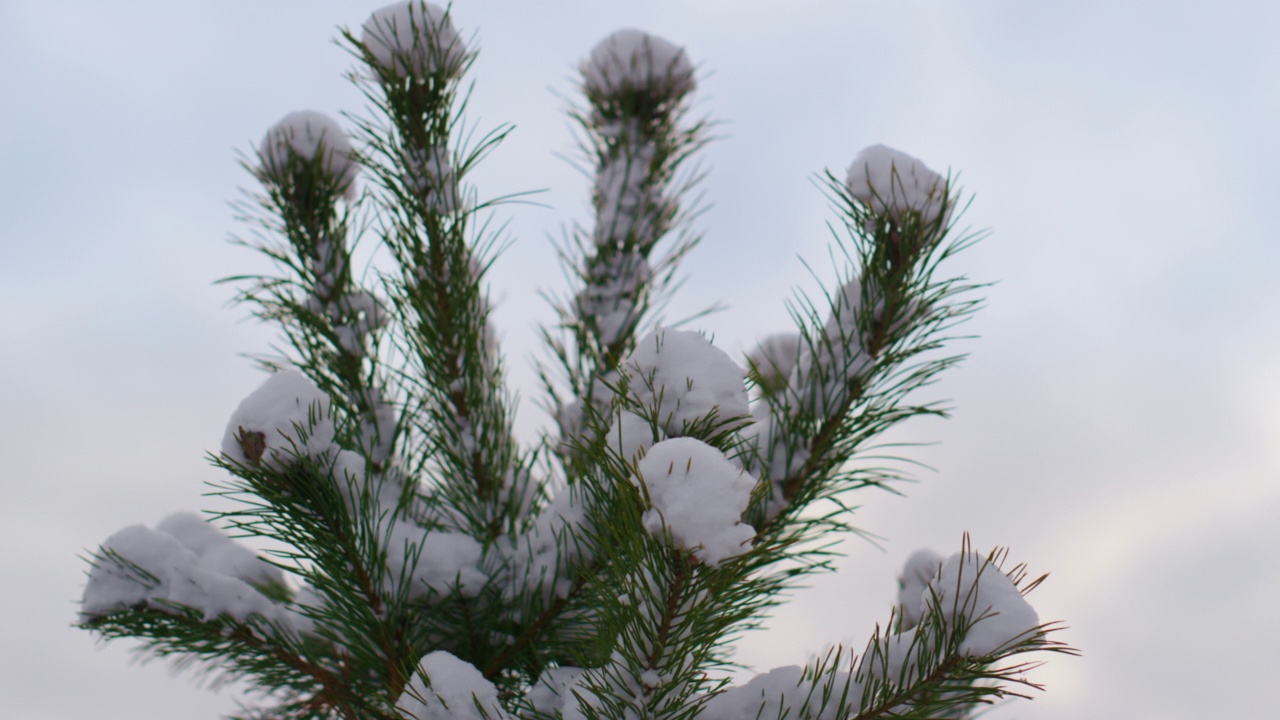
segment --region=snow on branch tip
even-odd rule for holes
[[[280,182],[287,173],[293,172],[295,158],[307,163],[313,162],[322,152],[321,168],[332,180],[339,193],[350,199],[355,198],[355,179],[359,169],[352,146],[347,135],[333,119],[322,113],[310,110],[303,110],[287,114],[269,129],[258,148],[261,177],[265,182]]]
[[[636,29],[622,29],[608,36],[593,48],[589,59],[582,67],[585,88],[588,93],[608,96],[620,94],[629,90],[651,92],[675,99],[685,96],[695,88],[694,69],[684,49],[665,39]]]

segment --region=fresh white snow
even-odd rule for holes
[[[925,607],[935,607],[948,620],[954,622],[957,617],[964,616],[971,624],[961,648],[963,654],[975,657],[987,656],[1031,637],[1040,623],[1037,612],[1026,600],[1010,578],[984,556],[974,552],[953,554],[945,563],[922,598]]]
[[[248,547],[233,540],[223,531],[194,513],[188,512],[178,512],[168,516],[155,527],[156,531],[169,534],[197,556],[201,566],[214,572],[237,578],[254,585],[284,584],[284,575],[278,568],[266,562]]]
[[[193,608],[209,621],[225,614],[243,622],[251,615],[258,615],[286,627],[291,627],[291,614],[285,607],[274,602],[257,590],[252,583],[284,582],[280,572],[259,559],[249,550],[193,515],[181,514],[168,517],[155,530],[136,524],[118,531],[105,541],[90,573],[81,601],[81,617],[91,619],[138,606],[175,613],[179,606]],[[196,523],[204,524],[207,529],[197,528]]]
[[[807,704],[812,706],[817,704],[811,697],[813,693],[813,684],[804,678],[804,669],[798,665],[779,667],[758,675],[746,683],[728,688],[710,698],[698,716],[702,720],[751,720],[756,718],[774,720],[785,718],[796,719],[802,717],[799,709]]]
[[[435,651],[422,658],[414,675],[398,701],[396,708],[406,720],[506,720],[512,717],[502,708],[496,688],[476,667],[444,651]]]
[[[946,197],[947,183],[943,176],[927,167],[919,160],[907,154],[880,144],[863,149],[855,158],[848,170],[846,186],[851,195],[877,215],[897,215],[909,211],[919,213],[926,225],[935,222],[943,212],[949,214],[951,209]]]
[[[943,558],[931,549],[921,549],[912,554],[906,562],[899,580],[898,604],[902,619],[903,628],[908,629],[916,626],[920,621],[924,608],[924,595],[931,581],[935,579],[943,563]]]
[[[864,375],[872,368],[873,360],[867,348],[862,328],[864,300],[861,280],[856,277],[844,283],[830,299],[830,313],[821,334],[803,342],[793,382],[800,408],[820,416],[828,415],[840,408],[845,399],[850,379]]]
[[[964,636],[957,650],[963,656],[985,658],[1033,637],[1039,624],[1038,616],[1011,579],[986,557],[975,552],[956,553],[944,562],[930,550],[921,550],[909,557],[904,569],[899,599],[904,619],[903,632],[883,637],[869,648],[858,665],[859,678],[880,677],[899,683],[909,683],[919,676],[921,658],[935,650],[937,626],[924,620],[925,616],[940,617],[947,631],[964,626]]]
[[[306,160],[313,160],[319,152],[324,152],[323,167],[337,179],[337,188],[349,198],[355,198],[355,178],[359,169],[351,144],[346,134],[333,119],[318,111],[304,110],[289,113],[269,129],[259,146],[260,161],[268,176],[283,172],[289,165],[290,152]]]
[[[623,410],[614,420],[607,433],[607,441],[610,448],[623,460],[630,463],[643,456],[653,444],[667,438],[659,429],[656,438],[654,429],[648,420],[634,413]]]
[[[659,328],[639,340],[635,350],[623,363],[630,376],[628,391],[632,399],[658,420],[660,426],[669,437],[683,435],[690,424],[703,420],[715,411],[716,425],[728,428],[739,427],[749,421],[750,408],[745,383],[746,372],[723,351],[715,347],[698,332]]]
[[[447,11],[434,4],[417,1],[407,1],[392,4],[375,11],[362,27],[361,41],[368,49],[377,64],[397,76],[434,74],[440,72],[452,76],[459,74],[468,60],[469,53],[453,24]]]
[[[527,695],[527,699],[535,711],[553,716],[558,712],[568,715],[569,710],[576,710],[576,700],[573,694],[573,690],[585,671],[578,667],[565,666],[550,668],[542,672]]]
[[[456,586],[464,596],[475,597],[484,586],[487,579],[478,567],[484,550],[478,540],[464,533],[452,531],[428,531],[407,520],[399,520],[392,528],[387,541],[387,569],[390,581],[397,583],[402,580],[409,583],[409,597],[424,597],[431,591],[447,595]]]
[[[330,450],[334,443],[335,428],[330,412],[330,399],[306,376],[293,368],[275,372],[256,390],[243,400],[233,413],[226,427],[221,449],[227,457],[241,464],[251,464],[260,460],[282,464],[287,463],[291,458],[305,455],[318,456]]]
[[[637,310],[635,300],[641,287],[651,280],[651,269],[646,259],[639,252],[620,252],[606,261],[599,262],[591,269],[587,285],[577,296],[576,305],[580,317],[586,318],[593,317],[597,324],[601,343],[607,345],[614,343],[635,320]]]
[[[748,506],[755,479],[734,464],[719,450],[695,438],[673,438],[654,444],[636,466],[637,473],[631,478],[653,506],[644,513],[643,521],[647,529],[656,535],[668,533],[677,546],[690,550],[704,563],[714,566],[749,549],[756,531],[740,519]]]
[[[571,583],[569,577],[572,567],[581,560],[583,547],[577,539],[587,521],[586,506],[580,491],[569,487],[561,487],[535,519],[531,528],[523,534],[504,540],[497,548],[504,556],[510,582],[507,593],[514,596],[527,589],[543,587],[548,596],[567,596]]]
[[[597,168],[593,193],[593,201],[597,210],[597,222],[593,239],[597,245],[622,242],[630,237],[635,246],[642,247],[653,244],[654,216],[663,209],[663,185],[653,177],[653,165],[657,149],[654,143],[641,137],[638,131],[628,136],[617,157],[605,158]]]
[[[759,341],[756,346],[747,356],[750,367],[754,368],[768,387],[774,388],[787,383],[799,360],[802,344],[799,332],[784,332],[770,335]]]
[[[610,95],[620,93],[627,89],[637,89],[660,93],[677,98],[694,90],[693,67],[683,49],[667,40],[636,29],[624,29],[615,32],[596,45],[583,69],[584,81],[587,91]]]
[[[424,195],[426,204],[432,211],[444,215],[451,214],[463,206],[459,181],[452,162],[452,154],[446,146],[436,146],[423,150],[406,150],[404,156],[404,179],[407,186]]]

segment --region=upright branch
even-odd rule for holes
[[[695,86],[693,67],[682,49],[663,39],[635,30],[621,30],[598,44],[580,70],[587,107],[572,114],[581,127],[583,151],[593,166],[592,206],[595,212],[593,228],[577,231],[563,254],[576,287],[574,297],[556,307],[566,338],[544,330],[544,335],[563,372],[570,395],[565,398],[545,369],[543,375],[560,432],[560,452],[571,478],[584,471],[574,447],[597,440],[599,420],[608,415],[621,361],[634,349],[637,333],[671,281],[678,262],[700,239],[682,227],[689,213],[680,206],[699,178],[681,175],[682,164],[706,141],[706,123],[686,124],[687,98]],[[674,244],[659,257],[654,257],[660,242],[674,234]]]
[[[245,243],[273,260],[282,273],[277,276],[236,276],[222,281],[248,283],[236,299],[252,306],[257,317],[280,324],[296,355],[261,359],[268,368],[295,365],[334,398],[335,406],[344,419],[341,430],[365,455],[373,469],[380,472],[389,462],[397,435],[398,418],[388,394],[377,351],[381,332],[388,320],[386,308],[373,291],[356,282],[352,266],[352,204],[356,197],[357,157],[345,133],[328,117],[312,110],[290,113],[268,131],[248,169],[260,179],[262,190],[240,205],[243,219],[255,223],[255,241]]]
[[[748,360],[760,396],[754,410],[758,422],[748,430],[744,451],[749,461],[769,482],[770,491],[752,515],[764,530],[783,533],[822,529],[800,516],[806,507],[859,487],[881,485],[898,477],[893,470],[850,465],[884,430],[913,416],[943,414],[936,406],[909,404],[909,396],[964,356],[931,357],[930,353],[945,346],[955,325],[972,313],[981,302],[966,295],[976,288],[962,277],[939,279],[935,274],[939,263],[977,239],[975,235],[951,239],[956,196],[951,182],[908,155],[879,145],[864,150],[854,161],[843,184],[828,175],[827,188],[843,218],[848,241],[840,246],[848,262],[838,289],[819,304],[803,297],[793,311],[800,332],[769,337]]]
[[[370,101],[375,118],[359,123],[379,192],[374,194],[385,243],[395,261],[396,271],[387,278],[395,313],[403,324],[396,338],[410,366],[400,375],[408,397],[407,421],[416,435],[411,463],[429,474],[440,492],[428,508],[427,523],[463,530],[485,543],[516,526],[528,502],[529,482],[512,436],[513,409],[504,385],[501,360],[488,318],[490,309],[482,288],[489,239],[475,246],[475,203],[462,181],[473,164],[500,140],[505,131],[488,136],[477,147],[461,147],[455,137],[465,101],[458,101],[459,82],[475,57],[455,30],[448,12],[423,3],[404,3],[379,10],[364,24],[361,36],[344,35],[366,68],[353,76]]]

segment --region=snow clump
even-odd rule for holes
[[[918,213],[925,224],[930,226],[942,216],[944,225],[951,209],[951,204],[946,196],[948,183],[944,177],[926,166],[916,158],[881,144],[877,144],[864,149],[855,158],[848,170],[846,187],[851,195],[877,215],[901,216],[905,212]]]
[[[451,214],[462,206],[458,178],[453,165],[449,149],[444,146],[434,146],[427,149],[412,149],[404,151],[405,180],[407,185],[423,195],[428,208],[439,214]]]
[[[819,716],[815,712],[822,703],[822,690],[804,677],[804,668],[795,665],[779,667],[759,675],[744,684],[730,687],[714,695],[707,701],[698,717],[704,720],[742,720],[746,718],[798,718],[807,716],[801,713],[801,708],[808,708],[811,716],[826,718],[826,714]],[[849,693],[854,700],[862,695],[860,689],[857,694]],[[837,691],[835,699],[839,699],[841,693]]]
[[[407,582],[409,598],[425,597],[431,592],[447,595],[456,586],[464,597],[475,597],[485,585],[487,578],[478,568],[483,550],[478,540],[464,533],[452,531],[429,531],[409,521],[398,521],[392,529],[387,540],[387,570],[390,583]]]
[[[922,622],[926,616],[940,616],[947,629],[963,625],[967,631],[956,652],[965,657],[990,657],[1034,636],[1039,625],[1039,617],[1010,578],[988,559],[973,552],[956,553],[944,562],[931,551],[923,550],[912,554],[902,574],[899,596],[904,632],[873,639],[861,658],[856,675],[859,679],[882,678],[899,685],[912,683],[928,668],[924,661],[936,646],[936,625]]]
[[[566,717],[577,710],[576,700],[573,694],[574,686],[579,683],[585,671],[579,667],[561,666],[546,669],[540,675],[528,694],[527,699],[533,710],[548,716],[554,716],[558,713]]]
[[[924,610],[924,597],[931,581],[935,580],[944,560],[934,551],[927,549],[921,549],[912,554],[907,560],[899,580],[898,604],[904,629],[909,629],[918,625]]]
[[[259,591],[256,586],[284,583],[283,575],[248,549],[192,514],[180,513],[167,518],[154,529],[139,525],[129,526],[115,533],[104,542],[93,564],[81,601],[81,617],[89,620],[134,607],[143,606],[169,613],[177,612],[180,606],[197,610],[207,622],[225,614],[243,623],[251,615],[258,615],[286,626],[291,623],[291,614]]]
[[[279,569],[266,562],[246,546],[231,539],[225,532],[191,512],[178,512],[167,517],[155,527],[157,531],[169,534],[197,556],[201,565],[209,570],[242,580],[255,586],[284,583],[283,574]]]
[[[643,515],[644,527],[657,536],[667,531],[676,545],[691,551],[704,563],[714,566],[749,549],[755,530],[740,520],[748,506],[755,479],[736,466],[717,449],[695,438],[674,438],[654,444],[638,463],[631,481],[640,488],[652,506]]]
[[[1032,637],[1040,623],[1038,615],[1010,578],[988,559],[974,552],[952,555],[941,568],[922,598],[925,608],[935,608],[949,621],[954,622],[957,616],[964,616],[971,624],[960,649],[962,654],[972,657],[984,657]]]
[[[330,411],[330,398],[298,370],[290,369],[274,373],[256,390],[241,402],[227,424],[222,444],[222,453],[239,464],[255,464],[264,460],[270,463],[284,463],[294,456],[321,456],[333,446],[335,430]]]
[[[624,29],[615,32],[597,44],[582,69],[586,91],[590,94],[613,96],[629,90],[646,91],[674,98],[683,97],[695,88],[693,67],[683,49],[667,40],[636,29]]]
[[[574,487],[562,487],[534,520],[532,527],[525,533],[508,538],[497,546],[506,563],[511,584],[506,591],[509,597],[516,597],[524,589],[544,588],[548,597],[567,597],[572,585],[571,575],[574,567],[583,559],[584,544],[579,541],[587,523],[587,505],[579,490]]]
[[[444,74],[451,77],[460,75],[471,55],[454,27],[447,11],[434,4],[413,0],[391,4],[374,12],[362,27],[361,41],[379,67],[395,76]]]
[[[703,422],[714,413],[715,429],[731,429],[749,422],[749,401],[745,386],[746,372],[723,351],[715,347],[698,332],[659,328],[642,338],[623,366],[630,375],[628,391],[633,401],[653,415],[664,432],[671,437],[685,435],[692,424]]]
[[[605,261],[594,264],[589,273],[587,286],[576,296],[576,307],[579,318],[595,318],[601,344],[613,345],[638,318],[636,302],[643,288],[649,283],[652,274],[648,262],[640,253],[632,251],[615,255]]]
[[[512,717],[501,705],[496,687],[486,679],[477,668],[445,651],[435,651],[422,658],[414,675],[397,702],[396,708],[406,720],[507,720]]]
[[[324,152],[323,167],[336,181],[337,190],[350,199],[355,197],[355,178],[359,170],[352,146],[347,136],[334,120],[320,112],[306,110],[290,113],[270,128],[260,143],[258,153],[264,175],[267,179],[280,176],[288,171],[292,154],[307,162],[314,160],[318,153]]]
[[[741,431],[741,438],[745,442],[748,467],[752,473],[768,477],[772,482],[770,496],[765,503],[764,516],[769,521],[785,508],[788,503],[782,487],[788,479],[801,472],[810,455],[808,447],[793,447],[790,442],[785,421],[775,416],[767,402],[759,400],[753,408],[754,422]]]
[[[766,394],[773,394],[785,388],[798,362],[801,352],[801,339],[799,334],[794,332],[785,332],[770,335],[758,342],[756,347],[747,357],[748,363],[758,377]]]
[[[655,434],[654,429],[646,419],[634,413],[623,410],[614,420],[607,433],[607,440],[610,448],[623,460],[629,463],[644,455],[654,443],[664,440],[667,436],[659,431]]]
[[[878,638],[865,651],[855,673],[859,679],[882,678],[899,685],[913,682],[926,666],[923,661],[934,651],[936,626],[922,621],[926,615],[941,616],[947,628],[954,628],[963,623],[967,630],[956,652],[962,656],[977,658],[989,657],[1033,637],[1039,624],[1038,616],[1011,579],[987,558],[970,551],[955,554],[944,563],[932,551],[922,550],[913,554],[906,563],[899,593],[899,603],[903,611],[903,632]]]

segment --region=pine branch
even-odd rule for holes
[[[685,97],[693,88],[692,70],[678,53],[667,67],[655,68],[650,78],[634,81],[602,76],[602,69],[635,61],[606,41],[582,68],[588,107],[570,112],[581,131],[580,148],[593,165],[595,222],[590,234],[579,228],[560,253],[577,292],[568,300],[554,301],[561,329],[568,332],[564,341],[544,327],[543,337],[569,384],[570,399],[563,398],[546,367],[539,369],[552,412],[561,429],[558,446],[568,477],[575,478],[587,470],[588,462],[573,451],[579,436],[592,437],[592,417],[608,414],[621,360],[633,350],[638,331],[670,288],[679,262],[701,239],[686,228],[699,211],[696,200],[691,210],[681,208],[681,199],[691,193],[703,176],[696,170],[680,179],[684,162],[707,141],[707,121],[685,124]],[[657,246],[672,235],[675,243],[660,260],[652,257]]]
[[[388,401],[378,362],[378,330],[386,323],[385,310],[373,293],[354,282],[349,238],[354,223],[350,204],[340,210],[341,201],[354,195],[355,154],[339,128],[323,116],[313,113],[294,113],[270,130],[252,161],[243,158],[242,165],[262,182],[263,190],[238,205],[240,219],[257,225],[254,241],[236,241],[270,258],[284,275],[232,276],[219,282],[248,283],[236,296],[236,302],[250,304],[260,319],[278,324],[297,354],[295,358],[262,358],[261,363],[271,369],[295,364],[333,398],[347,417],[344,428],[379,471],[393,452],[397,422]]]
[[[387,698],[399,696],[417,658],[405,635],[407,608],[404,601],[403,579],[389,591],[385,588],[389,581],[383,548],[391,531],[384,521],[384,513],[368,496],[353,509],[333,478],[334,466],[305,457],[296,457],[284,467],[241,465],[220,457],[212,461],[237,477],[217,493],[240,501],[240,507],[220,515],[235,528],[248,534],[276,539],[289,549],[277,552],[292,571],[303,577],[322,599],[325,610],[317,611],[315,619],[323,632],[348,653],[360,677],[376,678]]]
[[[377,39],[404,30],[377,21],[364,39],[344,31],[347,44],[368,72],[351,75],[364,92],[376,117],[357,121],[379,192],[373,195],[384,223],[380,233],[398,268],[386,277],[398,331],[395,337],[400,350],[412,364],[412,371],[401,375],[410,398],[406,419],[421,439],[413,445],[420,458],[430,458],[439,464],[439,472],[419,460],[457,515],[437,517],[432,521],[465,530],[486,543],[521,521],[518,514],[524,503],[509,492],[524,466],[511,435],[512,416],[481,285],[487,245],[473,247],[469,240],[471,221],[477,209],[463,183],[467,171],[503,139],[509,128],[490,134],[472,148],[454,147],[454,135],[467,102],[458,98],[458,81],[475,57],[452,30],[447,13],[435,19],[427,9],[411,10],[413,47],[392,46],[385,54]]]
[[[762,473],[773,478],[777,491],[753,510],[754,523],[764,537],[773,523],[794,523],[816,500],[829,500],[858,487],[884,486],[898,477],[895,470],[846,470],[848,463],[866,450],[869,441],[903,420],[922,415],[946,415],[938,406],[907,404],[906,398],[964,358],[962,354],[927,360],[927,355],[954,341],[950,331],[975,311],[981,302],[964,297],[979,287],[962,278],[935,279],[938,264],[981,237],[973,234],[948,242],[954,195],[950,182],[939,181],[939,193],[945,198],[935,218],[925,223],[918,214],[886,210],[877,213],[828,174],[826,188],[844,217],[847,239],[841,247],[848,263],[841,288],[820,305],[803,298],[792,312],[801,330],[792,365],[798,365],[786,385],[762,397],[769,421],[756,431],[758,454],[752,461]]]

